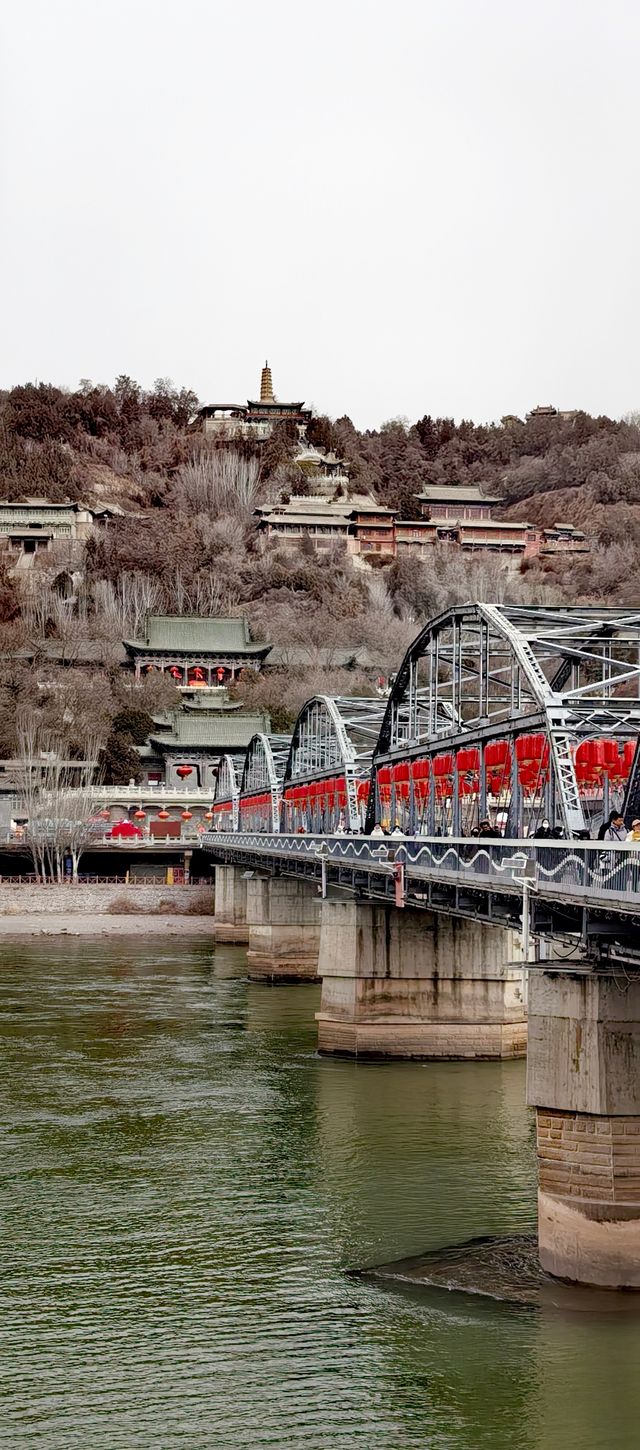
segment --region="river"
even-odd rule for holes
[[[533,1121],[524,1106],[524,1064],[353,1063],[315,1055],[315,986],[272,988],[247,983],[243,950],[194,942],[53,940],[2,946],[0,1074],[2,1079],[2,1272],[0,1280],[0,1446],[94,1450],[228,1450],[283,1446],[288,1450],[553,1450],[635,1450],[640,1440],[640,1316],[531,1310],[439,1290],[391,1288],[344,1272],[487,1234],[530,1232],[536,1220]]]

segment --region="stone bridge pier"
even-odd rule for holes
[[[246,914],[248,934],[248,966],[250,979],[274,982],[312,981],[317,979],[320,936],[320,898],[314,882],[256,873],[247,880]]]
[[[247,912],[247,881],[242,869],[236,866],[217,864],[215,868],[215,912],[213,932],[218,941],[247,943],[248,939]]]
[[[328,1053],[430,1059],[514,1058],[526,1054],[527,1029],[521,970],[517,964],[520,944],[514,932],[447,915],[328,897],[322,904],[318,975],[322,978],[321,1009],[317,1016],[319,1050]]]
[[[626,979],[621,968],[620,975],[537,972],[530,973],[529,1008],[528,1101],[536,1108],[538,1167],[539,1250],[542,1267],[556,1276],[579,1283],[617,1288],[640,1289],[640,979]]]

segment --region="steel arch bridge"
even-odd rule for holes
[[[237,763],[232,755],[226,754],[221,759],[218,769],[213,799],[213,829],[219,831],[239,831],[239,804],[240,784]]]
[[[278,832],[280,823],[282,785],[292,737],[284,736],[268,736],[263,733],[256,733],[249,743],[240,782],[238,808],[240,830]]]
[[[282,830],[295,832],[317,830],[331,834],[334,830],[362,831],[365,819],[372,757],[377,742],[386,704],[380,697],[340,697],[316,696],[305,704],[296,720],[284,777],[281,819]]]
[[[399,669],[387,707],[374,755],[366,825],[370,831],[375,821],[432,836],[467,834],[492,814],[511,838],[535,834],[544,816],[558,823],[559,833],[568,837],[586,836],[596,816],[621,803],[633,763],[640,724],[640,611],[575,607],[502,606],[477,603],[451,609],[429,622],[409,648]]]

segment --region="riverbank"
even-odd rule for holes
[[[128,936],[136,938],[154,936],[183,938],[205,936],[214,941],[213,916],[184,913],[175,915],[134,912],[123,914],[109,913],[90,915],[68,912],[39,912],[35,914],[0,916],[0,942],[47,936],[102,937]]]

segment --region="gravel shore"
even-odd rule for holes
[[[138,913],[93,915],[54,913],[39,913],[31,915],[0,915],[0,939],[8,940],[29,937],[54,936],[172,936],[208,936],[213,943],[214,919],[212,915],[199,916],[187,914],[171,915]]]

